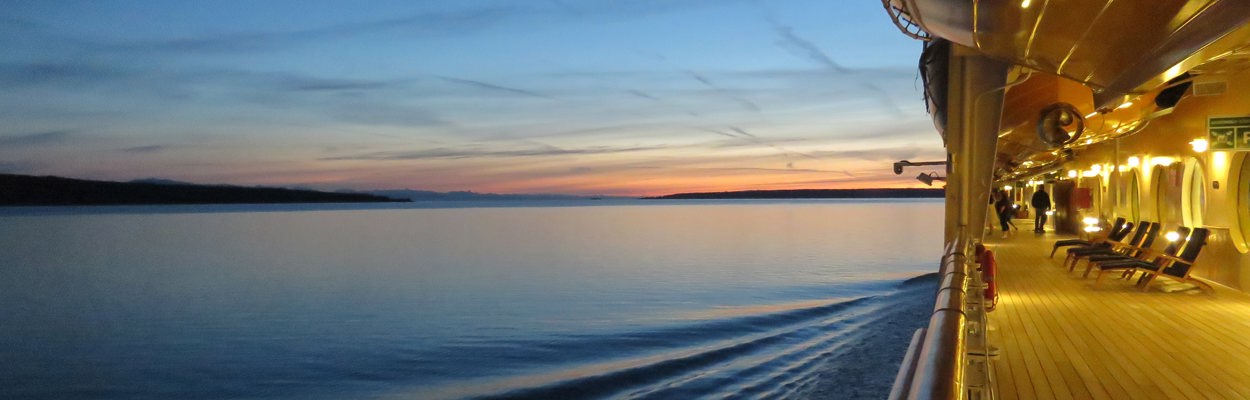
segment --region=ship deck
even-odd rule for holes
[[[1217,285],[1213,294],[1196,294],[1197,290],[1167,293],[1154,284],[1149,292],[1140,292],[1132,282],[1116,279],[1118,274],[1109,273],[1099,287],[1094,287],[1094,274],[1082,280],[1083,262],[1071,273],[1062,267],[1063,249],[1053,259],[1047,258],[1054,240],[1064,238],[1051,233],[1037,235],[1024,230],[1007,239],[989,238],[985,244],[994,251],[999,263],[999,305],[990,315],[990,344],[1000,349],[993,365],[1000,399],[1144,399],[1148,398],[1193,399],[1250,398],[1250,295]]]

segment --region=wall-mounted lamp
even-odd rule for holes
[[[1173,157],[1165,157],[1161,156],[1159,157],[1152,157],[1150,161],[1152,165],[1159,166],[1165,166],[1163,167],[1169,166],[1176,161]]]
[[[1069,170],[1067,173],[1068,178],[1076,178],[1078,173],[1076,170]]]
[[[1207,139],[1203,139],[1195,139],[1189,143],[1194,151],[1200,153],[1205,152],[1209,147],[1209,143]]]
[[[1127,166],[1131,168],[1135,168],[1139,166],[1140,166],[1141,161],[1139,157],[1135,156],[1130,156],[1127,160]]]
[[[1086,217],[1082,219],[1082,222],[1086,225],[1095,225],[1099,222],[1098,218],[1094,217]]]
[[[1009,191],[1013,190],[1014,187],[1010,185],[1005,185],[1001,188],[1004,190]]]

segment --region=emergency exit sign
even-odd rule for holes
[[[1213,150],[1223,150],[1250,151],[1250,116],[1241,116],[1237,117],[1208,117],[1208,136],[1209,148]]]

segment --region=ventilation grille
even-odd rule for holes
[[[1210,96],[1221,95],[1228,91],[1227,81],[1213,81],[1211,82],[1195,82],[1193,86],[1193,96]]]

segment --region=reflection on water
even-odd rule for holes
[[[390,394],[462,396],[553,384],[632,368],[673,385],[701,386],[691,368],[737,369],[739,383],[753,382],[749,353],[778,346],[794,351],[831,342],[839,327],[874,306],[845,300],[892,290],[900,276],[933,270],[940,245],[941,203],[930,201],[898,200],[869,203],[856,201],[644,203],[589,207],[418,208],[345,209],[280,212],[146,213],[132,209],[124,213],[76,212],[29,216],[0,213],[0,243],[5,259],[0,275],[0,384],[0,397],[88,398],[365,397]],[[651,390],[623,385],[612,391],[535,392],[531,395],[608,395]],[[266,212],[285,206],[260,206]]]

